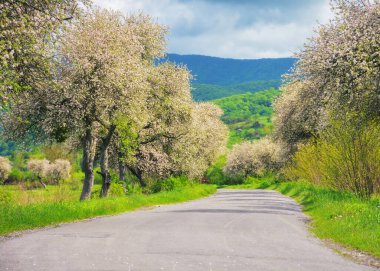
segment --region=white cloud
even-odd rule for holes
[[[106,1],[95,0],[95,4],[102,7],[120,10],[127,14],[142,11],[149,14],[159,22],[168,26],[171,30],[168,39],[168,51],[172,53],[187,54],[199,54],[223,57],[242,58],[285,57],[290,56],[302,46],[306,39],[313,34],[313,28],[317,25],[317,21],[324,24],[331,16],[328,0],[310,0],[306,1],[294,0],[282,0],[263,1],[257,0],[247,1],[187,0],[110,0]]]

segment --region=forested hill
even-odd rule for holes
[[[271,88],[271,87],[278,88],[281,83],[281,76],[289,71],[296,59],[294,58],[278,58],[256,59],[231,59],[214,57],[197,55],[188,55],[168,54],[166,60],[180,64],[185,64],[192,73],[195,78],[192,83],[193,90],[192,93],[194,100],[201,101],[206,101],[249,92],[253,93],[259,91]]]
[[[200,84],[213,84],[227,86],[239,84],[244,82],[257,81],[280,80],[282,75],[290,69],[295,61],[295,58],[278,58],[256,59],[231,59],[197,55],[188,55],[168,54],[166,58],[173,62],[186,64],[187,66],[195,77],[195,83]]]

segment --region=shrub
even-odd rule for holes
[[[254,145],[249,142],[242,142],[242,143],[235,145],[229,155],[228,154],[227,163],[224,168],[224,172],[227,176],[232,177],[237,180],[243,180],[248,176],[255,173],[257,171],[258,165],[255,164],[255,158]]]
[[[206,173],[206,177],[208,182],[212,184],[222,185],[223,184],[227,184],[228,182],[228,180],[225,175],[223,171],[223,167],[225,166],[226,162],[226,156],[222,156],[218,158],[218,159],[215,163],[210,166]]]
[[[54,161],[54,163],[49,164],[47,175],[49,178],[57,183],[59,183],[59,181],[66,179],[70,177],[71,165],[69,161],[68,160],[58,159]]]
[[[124,189],[122,185],[123,184],[116,183],[112,183],[112,184],[110,187],[109,193],[109,197],[120,197],[125,196]],[[100,198],[101,185],[95,185],[92,191],[91,198]]]
[[[49,171],[50,163],[48,160],[44,159],[38,160],[40,159],[31,159],[30,161],[29,159],[27,166],[29,171],[30,171],[40,178],[45,178],[47,175]]]
[[[368,197],[375,193],[380,193],[380,125],[373,121],[366,123],[352,121],[332,121],[331,126],[324,131],[319,138],[314,141],[304,145],[295,155],[291,164],[285,168],[284,172],[287,177],[293,179],[304,179],[314,184],[340,190],[351,191],[361,196]]]
[[[181,176],[178,176],[174,177],[170,177],[166,179],[160,181],[156,181],[151,189],[153,193],[155,193],[163,191],[170,191],[174,190],[178,188],[181,188],[189,184],[189,179],[188,181],[187,177]]]
[[[5,157],[0,157],[0,182],[1,182],[5,181],[8,177],[12,167],[11,166],[9,159]]]
[[[31,172],[22,170],[16,167],[12,167],[12,169],[9,175],[8,180],[11,183],[15,182],[28,181],[33,181],[37,180],[36,175]]]
[[[51,163],[46,159],[39,160],[33,159],[28,162],[27,166],[29,170],[34,174],[41,180],[47,180],[51,181],[55,183],[59,183],[59,181],[66,179],[70,177],[71,165],[68,160],[58,159]]]
[[[142,194],[142,189],[140,185],[139,184],[131,183],[127,183],[126,186],[126,193],[129,194]]]
[[[283,155],[282,154],[283,151],[280,145],[267,138],[265,138],[252,142],[245,142],[235,145],[228,157],[226,165],[224,168],[224,173],[231,178],[238,180],[242,180],[249,176],[257,176],[261,175],[267,171],[277,170],[282,164]]]

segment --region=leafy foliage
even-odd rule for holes
[[[180,189],[188,185],[189,185],[189,181],[186,177],[182,176],[177,176],[179,177],[170,177],[161,181],[159,181],[155,182],[152,188],[152,192],[155,193],[163,191],[172,191],[176,189]]]
[[[333,110],[334,114],[344,116],[347,111],[364,112],[369,116],[380,116],[379,106],[380,76],[379,70],[380,64],[380,57],[379,53],[380,47],[380,1],[366,1],[350,0],[344,1],[336,0],[332,2],[334,18],[328,23],[319,27],[315,36],[309,40],[302,50],[297,54],[298,60],[295,66],[294,73],[288,77],[293,81],[307,81],[309,92],[314,93],[314,97],[321,99],[329,110]]]
[[[223,171],[223,169],[227,161],[227,157],[224,155],[218,158],[208,169],[205,175],[207,179],[206,179],[208,183],[220,185],[229,184],[230,184],[229,181],[230,179],[226,177]]]
[[[286,143],[295,151],[299,142],[304,142],[316,135],[323,129],[327,122],[327,116],[322,97],[318,96],[318,93],[311,91],[309,81],[296,81],[286,85],[281,88],[281,96],[274,102],[274,114],[273,121],[275,129],[274,130],[274,137],[278,140]]]

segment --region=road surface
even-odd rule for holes
[[[291,199],[273,191],[261,190],[221,190],[211,197],[176,205],[161,206],[150,210],[142,210],[111,217],[105,217],[77,223],[66,224],[56,228],[46,229],[24,234],[22,236],[0,242],[0,270],[126,270],[141,270],[145,271],[156,270],[173,270],[186,271],[209,270],[264,271],[268,270],[285,271],[305,270],[310,271],[341,271],[376,270],[364,266],[358,265],[328,249],[308,232],[304,217],[299,206]]]

